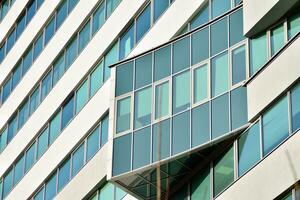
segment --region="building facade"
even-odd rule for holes
[[[294,0],[88,0],[1,0],[0,5],[0,199],[22,199],[41,200],[62,199],[127,200],[144,199],[207,200],[300,199],[299,181],[300,177],[300,136],[296,133],[300,132],[300,1]]]

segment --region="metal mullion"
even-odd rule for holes
[[[292,104],[291,100],[292,102],[291,95],[291,91],[289,91],[287,92],[287,96],[288,112],[288,121],[289,131],[289,135],[291,135],[293,133],[292,128],[293,124],[292,123]]]
[[[57,195],[58,191],[58,187],[59,179],[58,181],[59,173],[59,167],[57,167],[56,171],[55,169],[56,173],[55,171],[56,175],[56,184],[55,188],[56,186],[56,191],[55,195]]]
[[[260,130],[260,151],[261,149],[260,154],[260,159],[263,159],[264,155],[264,151],[263,146],[264,146],[263,141],[263,127],[262,129],[263,121],[262,123],[263,119],[261,115],[259,118]]]
[[[238,169],[238,141],[239,140],[235,139],[233,144],[234,152],[234,180],[237,180],[239,176]]]

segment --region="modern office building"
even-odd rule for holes
[[[112,200],[161,199],[184,200],[300,200],[300,41],[300,0],[63,0],[0,0],[0,200],[40,200],[63,199]]]

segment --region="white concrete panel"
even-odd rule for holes
[[[268,105],[286,89],[296,80],[300,77],[300,66],[299,68],[300,59],[299,55],[300,49],[300,38],[293,42],[290,46],[269,65],[256,77],[247,85],[248,97],[248,120],[252,120]]]
[[[300,131],[299,131],[293,135],[293,136],[255,167],[238,180],[215,200],[251,200],[255,199],[272,200],[286,190],[300,179],[300,171],[299,167],[300,163],[300,156],[299,152],[300,140]]]

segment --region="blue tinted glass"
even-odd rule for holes
[[[2,3],[1,11],[0,15],[1,14],[0,20],[4,18],[6,15],[10,7],[9,4],[9,0],[4,0]]]
[[[33,60],[34,60],[38,57],[42,50],[43,46],[43,37],[42,33],[36,41],[35,40],[34,47]]]
[[[52,85],[54,86],[58,81],[60,79],[64,72],[65,67],[65,63],[64,54],[62,54],[55,62],[53,66],[53,78],[52,83],[53,81]]]
[[[205,143],[209,141],[210,137],[210,118],[209,111],[210,113],[209,107],[209,103],[206,103],[202,105],[193,109],[192,112],[192,147],[194,147]]]
[[[192,30],[208,22],[209,20],[209,8],[208,4],[209,3],[205,4],[203,8],[201,8],[201,9],[197,15],[193,18],[190,25],[190,29]]]
[[[221,20],[215,23],[211,26],[211,39],[210,37],[211,45],[211,55],[214,55],[228,48],[228,32],[227,17],[226,17]]]
[[[49,144],[52,144],[55,139],[56,139],[60,132],[61,128],[61,112],[58,112],[55,117],[53,117],[50,123],[49,140]]]
[[[56,194],[56,174],[57,173],[53,174],[51,178],[49,178],[51,179],[47,181],[45,187],[45,200],[52,200]]]
[[[114,138],[113,151],[113,172],[112,172],[114,176],[129,171],[131,168],[131,134],[127,134],[127,135],[119,137],[115,139]]]
[[[182,152],[190,148],[190,115],[189,111],[186,112],[178,115],[173,118],[172,129],[172,134],[173,132],[172,139],[173,143],[172,150],[172,155],[174,155]]]
[[[93,18],[93,26],[92,31],[94,35],[98,30],[104,23],[105,19],[105,3],[101,3],[101,4],[94,13]]]
[[[267,42],[267,38],[266,34],[264,34],[257,36],[257,37],[250,40],[250,76],[251,76],[259,70],[267,60],[268,54]]]
[[[33,143],[30,148],[26,151],[25,167],[25,172],[26,172],[31,168],[35,161],[36,156],[35,151],[36,153],[36,143]]]
[[[154,21],[156,21],[160,16],[167,8],[169,4],[169,0],[154,0]]]
[[[227,91],[229,86],[228,78],[229,74],[228,58],[228,54],[229,53],[225,52],[221,54],[212,59],[211,63],[211,76],[212,82],[211,80],[212,97],[218,96],[219,95]]]
[[[243,32],[243,9],[241,9],[237,11],[230,15],[230,44],[231,46],[245,39]]]
[[[47,95],[50,91],[51,90],[52,74],[50,70],[46,76],[42,81],[41,92],[41,100],[43,100]]]
[[[151,107],[152,101],[152,87],[148,87],[146,88],[141,90],[135,93],[134,118],[134,128],[139,128],[147,125],[150,124],[151,120],[151,115],[152,105]]]
[[[11,190],[13,185],[13,170],[11,169],[5,176],[3,182],[3,193],[2,191],[3,199],[8,195],[8,194]]]
[[[291,94],[292,108],[292,128],[293,132],[300,128],[300,96],[300,84],[299,84],[292,90]]]
[[[146,85],[150,84],[152,81],[152,54],[149,54],[137,59],[135,65],[135,88],[137,89]]]
[[[289,39],[290,39],[296,35],[300,30],[300,13],[296,14],[289,19],[288,20],[288,33]]]
[[[273,29],[270,33],[271,33],[271,55],[273,55],[275,54],[284,46],[285,42],[285,30],[283,24],[281,24]]]
[[[69,1],[65,0],[60,6],[57,11],[56,18],[56,31],[59,28],[66,18],[67,16],[67,2]]]
[[[6,127],[5,130],[3,130],[0,136],[1,141],[0,146],[0,151],[1,153],[6,146],[7,142],[7,136],[8,130]]]
[[[5,56],[5,43],[3,43],[3,44],[0,48],[0,64],[2,62]]]
[[[99,148],[99,133],[100,131],[98,126],[91,134],[92,135],[88,136],[87,141],[87,155],[86,153],[87,160],[90,160],[95,154]]]
[[[173,113],[174,114],[187,109],[190,105],[190,71],[187,71],[173,77]]]
[[[190,66],[190,37],[187,37],[185,38],[175,42],[173,45],[173,73],[179,72],[180,71]]]
[[[151,131],[150,127],[147,127],[147,128],[137,131],[134,133],[133,160],[133,169],[136,169],[146,165],[150,163],[150,140],[151,142],[150,135]]]
[[[40,158],[46,150],[48,146],[48,143],[49,131],[48,127],[47,127],[38,138],[37,156],[37,158]]]
[[[209,30],[210,29],[206,28],[202,30],[197,32],[192,35],[192,65],[196,64],[208,58],[209,54]]]
[[[221,15],[228,11],[229,9],[230,11],[231,5],[231,0],[212,0],[211,4],[212,8],[212,18],[216,18],[216,17]]]
[[[68,100],[68,102],[64,105],[62,113],[62,129],[66,126],[73,117],[74,113],[74,97],[72,97],[72,98]]]
[[[130,52],[134,45],[134,25],[133,25],[121,36],[120,43],[120,59],[122,59],[126,57]]]
[[[108,18],[112,13],[117,6],[121,0],[107,0],[106,3],[106,9],[107,13],[106,14],[106,18]]]
[[[25,28],[25,24],[26,26],[25,22],[26,16],[25,18],[25,13],[23,13],[23,14],[20,18],[17,23],[16,34],[16,38],[18,39],[24,30]]]
[[[33,51],[32,46],[31,48],[26,54],[23,60],[23,65],[22,72],[23,76],[28,70],[31,66],[33,57],[32,56]]]
[[[80,0],[68,0],[68,12],[70,13],[74,8],[78,2]]]
[[[108,140],[108,114],[106,117],[102,119],[101,128],[101,148]]]
[[[13,46],[15,42],[15,32],[16,32],[14,28],[13,30],[10,34],[7,39],[6,46],[6,54],[8,54],[8,53]]]
[[[8,127],[7,143],[9,143],[15,135],[17,131],[18,126],[17,121],[17,117],[16,115],[11,119],[13,120],[10,120]]]
[[[232,51],[232,85],[234,85],[246,79],[246,52],[245,45],[242,46]]]
[[[133,61],[121,65],[116,67],[116,96],[120,96],[121,95],[129,92],[132,91],[133,87]]]
[[[76,37],[72,39],[67,48],[66,53],[66,68],[68,68],[73,62],[77,56],[78,52],[77,51],[77,41],[78,41]]]
[[[32,0],[28,6],[27,8],[27,12],[26,23],[27,24],[30,22],[34,15],[36,11],[36,5],[34,0]]]
[[[131,97],[127,97],[123,99],[122,99],[117,102],[117,111],[116,128],[116,132],[119,133],[123,131],[129,130],[130,129],[131,115]]]
[[[83,48],[87,45],[90,39],[90,21],[88,21],[88,22],[82,29],[79,34],[79,52],[81,52]]]
[[[88,99],[88,80],[86,80],[80,87],[77,91],[76,94],[76,113],[78,113],[83,107],[87,101]]]
[[[11,90],[11,77],[4,85],[2,91],[2,103],[6,101],[6,100],[10,94]]]
[[[246,87],[240,87],[232,91],[231,92],[231,126],[232,130],[234,130],[244,125],[248,122],[247,103],[247,91]]]
[[[44,187],[34,196],[34,200],[43,200],[44,198]]]
[[[30,100],[30,115],[36,110],[40,102],[40,91],[38,86],[32,94],[31,93]]]
[[[42,4],[44,1],[45,0],[36,0],[37,2],[37,8],[39,8]]]
[[[119,62],[119,54],[118,45],[119,43],[118,42],[113,45],[115,46],[113,46],[105,57],[104,64],[104,80],[107,80],[110,76],[110,70],[109,66],[117,62],[118,60]]]
[[[170,120],[168,119],[154,125],[153,128],[153,152],[152,157],[153,155],[153,162],[164,159],[170,156]],[[159,143],[160,145],[160,152],[158,151],[159,147]]]
[[[15,66],[17,66],[13,72],[12,79],[12,90],[14,89],[19,82],[22,77],[22,63],[20,62]]]
[[[54,18],[55,20],[54,16],[49,23],[47,25],[45,29],[44,35],[45,33],[45,40],[44,38],[45,42],[45,46],[47,44],[54,34],[55,28],[55,23]]]
[[[20,181],[24,174],[24,170],[23,172],[24,166],[24,156],[22,156],[17,162],[15,165],[14,170],[14,185],[15,185]]]
[[[154,59],[154,81],[160,80],[161,79],[165,77],[170,75],[171,69],[171,50],[170,46],[166,46],[166,47],[160,49],[156,51],[155,50]]]
[[[78,172],[80,170],[84,163],[84,144],[83,144],[73,153],[72,160],[72,177],[74,177]]]
[[[18,124],[19,130],[27,120],[29,116],[29,105],[27,100],[22,106],[19,111]]]
[[[92,96],[96,93],[103,83],[103,61],[101,61],[96,68],[91,74],[90,79],[90,96]]]
[[[59,167],[58,178],[58,186],[57,190],[59,191],[69,182],[70,178],[70,159],[69,159],[63,163],[64,164]]]
[[[212,139],[214,139],[224,134],[229,132],[229,105],[228,94],[225,94],[217,98],[212,101]]]
[[[136,42],[138,42],[144,35],[149,29],[151,25],[151,9],[150,4],[149,4],[140,15],[137,19],[136,22]]]

